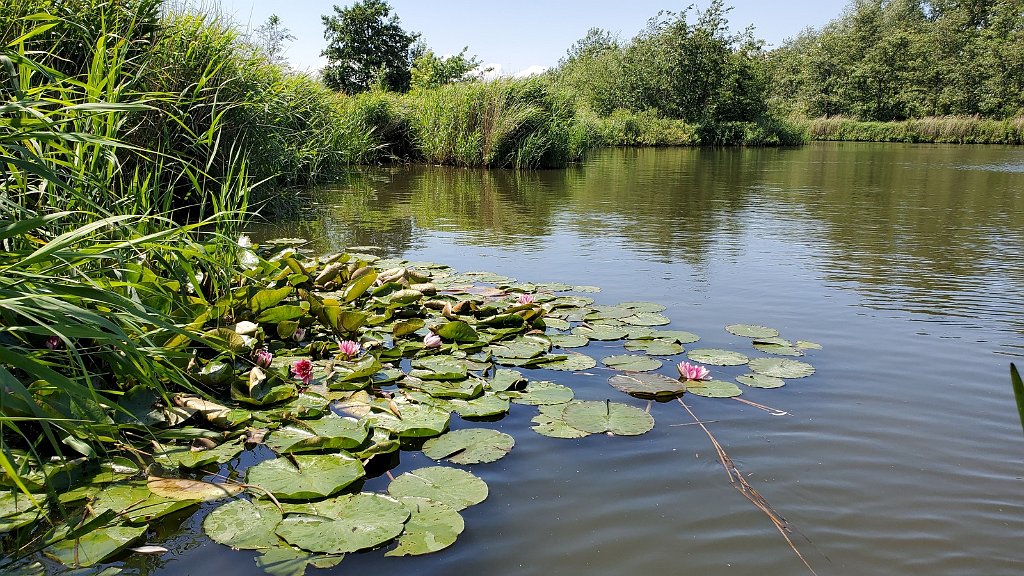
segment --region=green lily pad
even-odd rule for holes
[[[353,419],[331,415],[318,420],[304,421],[281,427],[273,431],[264,443],[279,454],[358,448],[367,439],[369,432],[366,426]]]
[[[783,345],[772,343],[754,342],[753,347],[759,351],[766,353],[777,355],[794,356],[804,356],[803,352],[792,346]]]
[[[569,321],[563,319],[550,317],[545,317],[544,321],[547,328],[559,330],[568,330],[572,327]]]
[[[641,435],[654,428],[654,420],[651,415],[640,409],[623,404],[607,401],[581,401],[569,404],[565,407],[562,417],[567,424],[579,430],[593,434],[609,432],[616,435]]]
[[[624,329],[618,327],[602,324],[593,324],[590,326],[578,326],[572,329],[572,333],[580,336],[584,336],[591,340],[608,341],[619,340],[625,338],[628,332]]]
[[[627,317],[636,314],[639,310],[629,308],[622,306],[599,306],[592,307],[592,311],[585,316],[585,320],[589,321],[606,320],[612,320]]]
[[[649,338],[655,339],[670,340],[677,342],[681,344],[686,344],[696,342],[700,340],[699,336],[691,332],[680,330],[655,330],[650,333]]]
[[[637,312],[652,313],[656,313],[663,312],[667,308],[663,305],[651,302],[635,301],[634,301],[620,303],[619,306],[633,310]]]
[[[483,380],[474,377],[456,381],[442,380],[421,380],[413,375],[419,371],[413,370],[410,375],[399,382],[400,386],[407,389],[420,390],[436,398],[471,399],[481,395],[485,384]]]
[[[190,469],[198,468],[213,464],[225,463],[236,457],[244,450],[244,446],[238,442],[225,442],[213,448],[204,450],[194,450],[189,446],[176,446],[166,447],[161,451],[154,452],[154,457],[156,461],[166,466],[179,467]]]
[[[501,393],[508,397],[511,401],[518,404],[539,406],[540,405],[562,404],[571,400],[574,395],[572,389],[562,385],[547,381],[531,381],[528,385],[525,390],[520,392],[512,391]]]
[[[627,340],[624,345],[627,350],[634,351],[642,351],[653,356],[669,356],[679,354],[684,351],[684,347],[680,344],[672,340],[662,339],[652,339],[648,340]]]
[[[711,380],[689,380],[687,383],[687,392],[695,395],[712,398],[727,398],[741,395],[742,391],[739,387],[730,382]]]
[[[561,348],[574,348],[586,346],[589,342],[589,338],[585,336],[577,334],[554,334],[548,336],[553,346]]]
[[[215,483],[183,478],[166,478],[150,476],[147,481],[147,488],[155,495],[174,500],[194,501],[211,501],[238,495],[244,488],[237,484]]]
[[[277,526],[276,533],[288,543],[308,551],[330,554],[343,554],[376,547],[397,537],[404,529],[405,522],[409,519],[410,513],[398,500],[377,494],[362,493],[342,496],[326,501],[294,508],[304,512],[296,514],[288,514]]]
[[[338,360],[334,362],[329,384],[330,389],[350,390],[363,388],[363,380],[371,377],[381,369],[383,365],[373,356],[368,354],[353,361]],[[357,381],[361,383],[357,385],[348,384]]]
[[[808,341],[798,340],[795,344],[796,348],[801,349],[806,349],[821,350],[823,345],[817,343]]]
[[[519,371],[508,369],[498,369],[489,384],[490,389],[497,392],[513,389],[519,389],[524,388],[528,381]]]
[[[341,454],[327,454],[325,455],[301,455],[264,461],[248,469],[247,474],[247,483],[256,485],[271,492],[279,499],[299,500],[325,498],[340,491],[365,475],[361,461]]]
[[[778,330],[760,325],[740,324],[733,324],[725,327],[725,330],[735,335],[750,338],[767,338],[779,336]]]
[[[662,366],[662,362],[656,359],[638,355],[623,354],[610,356],[603,358],[602,361],[608,367],[619,370],[635,372],[643,372],[656,370]]]
[[[532,429],[539,434],[550,437],[565,439],[573,439],[587,437],[589,433],[577,429],[567,424],[563,418],[564,409],[569,404],[557,404],[559,405],[540,406],[540,413],[531,420],[534,425]]]
[[[492,462],[502,458],[511,451],[514,445],[514,439],[509,435],[496,430],[488,429],[464,429],[449,432],[443,435],[426,441],[422,448],[423,454],[435,460],[441,460],[447,458],[450,463],[466,465]]]
[[[550,370],[575,372],[588,370],[596,367],[597,363],[595,359],[585,354],[569,352],[567,352],[564,359],[551,361],[540,364],[538,367]]]
[[[330,568],[335,566],[343,560],[343,555],[330,556],[312,553],[286,546],[276,546],[265,551],[254,559],[258,567],[271,576],[304,576],[308,566],[319,568]],[[278,541],[275,535],[273,540]]]
[[[800,378],[809,376],[813,374],[815,370],[811,365],[801,361],[781,358],[756,358],[749,361],[749,366],[752,371],[762,375],[785,379],[788,378]]]
[[[737,377],[736,381],[747,386],[758,388],[762,388],[769,389],[782,387],[786,382],[782,379],[755,373],[749,373]]]
[[[469,343],[476,342],[479,338],[477,332],[467,323],[463,321],[453,321],[445,324],[436,329],[436,333],[445,340],[463,343]]]
[[[90,531],[76,539],[62,540],[44,549],[44,553],[65,565],[74,567],[78,566],[83,567],[93,566],[123,551],[147,532],[147,526],[141,526],[135,527],[118,525]]]
[[[400,437],[431,437],[439,435],[447,429],[450,419],[450,411],[424,404],[406,403],[398,403],[399,415],[388,412],[371,412],[364,420],[372,426],[385,429]]]
[[[704,364],[724,366],[729,366],[746,364],[749,360],[747,356],[737,352],[719,349],[695,349],[687,353],[690,360]]]
[[[14,530],[32,523],[40,519],[41,513],[27,496],[17,491],[0,492],[0,534]],[[47,498],[46,494],[36,494],[32,497],[40,504],[44,504]]]
[[[279,541],[273,531],[284,516],[270,501],[259,501],[255,502],[239,499],[224,504],[213,510],[203,521],[203,531],[214,541],[235,549],[263,549],[275,547]]]
[[[638,398],[663,400],[675,398],[684,394],[687,389],[687,385],[678,380],[670,378],[660,374],[632,373],[628,374],[616,374],[609,379],[609,384],[620,391]]]
[[[197,500],[182,500],[166,498],[152,493],[144,482],[123,482],[109,485],[97,494],[91,508],[97,516],[110,509],[119,514],[122,520],[130,524],[141,524],[148,523],[158,518],[189,507],[195,504]]]
[[[481,479],[466,471],[447,467],[436,466],[417,469],[398,476],[387,488],[388,493],[396,497],[425,497],[443,503],[458,511],[484,501],[488,494],[488,487]]]
[[[447,400],[448,406],[463,418],[485,418],[503,415],[509,411],[510,407],[510,401],[506,398],[502,398],[493,393],[486,393],[478,397],[470,400],[452,399]]]
[[[623,323],[636,326],[655,326],[666,325],[670,323],[670,319],[658,313],[646,312],[639,312],[633,315],[625,317],[620,319]]]
[[[400,502],[411,512],[411,516],[398,540],[398,544],[396,548],[387,552],[384,556],[398,556],[421,555],[439,551],[453,544],[464,529],[464,521],[460,513],[447,505],[427,498],[413,497],[401,497]]]
[[[550,341],[545,338],[533,337],[526,337],[524,336],[511,341],[502,342],[491,346],[490,350],[495,357],[509,359],[528,359],[537,357],[549,351],[551,347]]]

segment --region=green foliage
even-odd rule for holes
[[[261,48],[266,57],[272,62],[276,64],[283,65],[284,61],[283,53],[287,42],[293,41],[297,38],[289,32],[291,31],[282,25],[279,16],[272,14],[255,32],[255,38],[257,46]]]
[[[838,116],[827,118],[819,118],[796,122],[811,140],[932,143],[985,144],[1024,144],[1024,117],[1002,119],[988,119],[972,116],[926,117],[895,122],[879,122],[859,121],[849,117]]]
[[[323,80],[327,86],[351,94],[368,91],[375,83],[388,90],[403,92],[409,89],[411,60],[410,49],[419,36],[415,33],[409,33],[401,28],[397,14],[392,14],[390,5],[384,0],[360,0],[345,8],[334,6],[334,15],[321,17],[325,28],[324,36],[328,44],[321,54],[329,60],[322,72]]]
[[[854,0],[842,16],[819,30],[807,30],[772,53],[773,104],[781,109],[811,117],[845,115],[861,120],[890,121],[941,115],[979,115],[1004,119],[1024,112],[1024,3],[1019,0],[988,0],[984,2],[953,2],[941,0]]]
[[[443,58],[436,56],[432,50],[427,50],[414,58],[411,71],[411,87],[415,89],[429,89],[467,80],[479,79],[479,73],[474,73],[482,63],[476,56],[466,58],[467,46],[459,54]]]

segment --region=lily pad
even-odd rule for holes
[[[655,330],[650,333],[650,338],[657,339],[663,339],[672,340],[682,344],[686,344],[696,342],[700,340],[699,336],[691,332],[680,330]]]
[[[155,452],[154,456],[156,461],[164,465],[191,469],[203,467],[212,464],[226,463],[239,455],[245,449],[240,442],[225,442],[213,448],[204,450],[194,450],[189,446],[178,446],[166,447],[161,451]]]
[[[655,326],[666,325],[670,323],[670,319],[658,313],[646,312],[639,312],[633,315],[625,317],[620,319],[623,323],[636,326]]]
[[[568,330],[572,327],[569,321],[563,319],[550,317],[546,317],[544,320],[546,327],[549,328],[559,330]]]
[[[497,369],[494,376],[488,384],[491,390],[496,391],[516,390],[524,388],[528,381],[519,371],[508,369]]]
[[[452,321],[437,328],[436,333],[445,340],[466,343],[476,342],[479,338],[477,332],[467,323],[463,321]]]
[[[767,338],[779,336],[778,330],[760,325],[740,324],[733,324],[725,327],[725,330],[735,335],[750,338]]]
[[[609,379],[609,384],[620,391],[635,397],[645,399],[667,400],[681,396],[686,392],[688,386],[679,380],[673,379],[660,374],[632,373],[628,374],[616,374]]]
[[[0,534],[14,530],[32,523],[39,519],[41,513],[27,496],[17,491],[0,492]],[[38,503],[43,504],[46,500],[46,494],[36,494],[32,496]]]
[[[585,354],[571,352],[567,352],[564,359],[542,363],[538,367],[546,369],[560,371],[570,371],[575,372],[587,370],[594,368],[597,364],[596,360]]]
[[[796,348],[801,349],[806,349],[821,350],[823,345],[817,343],[808,341],[798,340],[795,344]]]
[[[510,401],[506,398],[502,398],[493,393],[485,393],[479,397],[469,400],[451,399],[447,400],[448,406],[463,418],[485,418],[503,415],[509,411],[510,407]]]
[[[235,549],[262,549],[275,547],[279,541],[273,531],[283,518],[280,511],[269,501],[252,502],[239,499],[224,504],[213,510],[203,521],[204,532],[214,541]]]
[[[120,553],[145,534],[147,530],[146,525],[137,527],[118,525],[110,527],[93,530],[75,539],[62,540],[43,550],[45,554],[68,566],[78,566],[85,567],[92,566]]]
[[[736,381],[747,386],[758,388],[762,388],[769,389],[782,387],[786,382],[782,379],[778,378],[756,373],[749,373],[737,377]]]
[[[384,556],[398,556],[421,555],[439,551],[453,544],[464,529],[464,521],[460,513],[447,505],[427,498],[413,497],[401,497],[400,502],[411,512],[411,516],[398,540],[398,544],[396,548],[387,552]]]
[[[398,476],[387,488],[388,493],[396,497],[425,497],[443,503],[458,511],[484,501],[488,494],[488,487],[481,479],[466,471],[447,467],[436,466],[417,469]]]
[[[627,350],[634,351],[642,351],[650,355],[657,356],[669,356],[679,354],[684,351],[684,347],[680,344],[672,340],[662,339],[650,339],[648,340],[627,340],[624,346]]]
[[[741,395],[742,391],[739,387],[730,382],[711,380],[687,380],[687,392],[695,395],[712,398],[727,398]]]
[[[271,492],[279,499],[294,500],[302,500],[324,498],[336,493],[363,477],[365,473],[361,461],[341,454],[328,454],[326,455],[301,455],[264,461],[248,469],[247,474],[247,483],[256,485]]]
[[[319,568],[330,568],[335,566],[343,560],[343,555],[332,556],[312,553],[286,546],[276,546],[265,551],[255,558],[256,565],[271,576],[304,576],[308,566]],[[276,542],[277,537],[273,536]]]
[[[295,422],[291,425],[278,428],[271,433],[265,444],[279,454],[346,449],[358,447],[367,439],[369,432],[366,426],[353,419],[331,415],[317,420]]]
[[[798,349],[792,346],[778,344],[772,343],[754,342],[753,347],[759,351],[770,354],[790,356],[802,356],[805,354]]]
[[[690,360],[704,364],[724,366],[729,366],[746,364],[749,360],[747,356],[737,352],[719,349],[695,349],[687,353]]]
[[[305,505],[297,509],[306,511],[296,514],[288,514],[277,527],[276,533],[290,544],[308,551],[331,554],[342,554],[376,547],[397,537],[404,529],[404,524],[411,514],[398,500],[377,494],[361,493],[342,496],[331,500]]]
[[[513,437],[500,431],[489,429],[463,429],[449,432],[443,435],[426,441],[422,448],[423,454],[435,460],[441,460],[447,458],[450,463],[465,465],[492,462],[502,458],[511,451],[515,443]]]
[[[577,429],[567,424],[563,418],[564,409],[569,404],[558,404],[560,405],[540,406],[540,413],[530,421],[535,425],[531,428],[539,434],[550,437],[565,439],[573,439],[587,437],[589,433]]]
[[[539,406],[544,405],[561,404],[572,400],[574,395],[572,389],[565,386],[548,381],[531,381],[523,392],[507,392],[503,393],[513,402],[518,404]]]
[[[549,338],[553,346],[561,348],[574,348],[586,346],[589,342],[589,338],[579,334],[551,334]]]
[[[118,513],[123,520],[130,524],[139,524],[148,523],[158,518],[189,507],[195,504],[196,500],[183,500],[167,498],[151,493],[146,484],[138,482],[125,482],[108,485],[97,494],[91,508],[95,514],[99,515],[108,510]]]
[[[151,476],[147,481],[147,486],[153,494],[174,500],[201,501],[210,501],[230,497],[236,495],[242,491],[243,487],[237,484],[215,483],[179,478],[163,478]]]
[[[365,417],[366,422],[373,426],[385,429],[400,437],[431,437],[439,435],[447,429],[450,419],[450,412],[435,406],[405,402],[406,403],[396,403],[398,414],[390,412],[372,412]]]
[[[637,312],[654,313],[658,313],[663,311],[667,308],[665,306],[657,303],[638,301],[631,301],[619,304],[619,306],[631,309]]]
[[[801,361],[781,358],[756,358],[749,361],[749,368],[756,373],[777,378],[800,378],[809,376],[813,374],[815,370],[811,365]]]
[[[607,401],[582,401],[569,404],[565,407],[562,417],[567,424],[579,430],[593,434],[608,432],[617,435],[631,436],[644,434],[654,428],[654,420],[651,415],[640,409],[624,404]]]
[[[422,380],[412,375],[418,372],[414,370],[410,375],[399,382],[400,387],[422,391],[436,398],[471,399],[480,396],[483,392],[485,381],[475,377],[452,381],[446,380]]]
[[[572,333],[578,335],[587,337],[591,340],[608,341],[619,340],[625,338],[628,332],[624,329],[613,326],[601,324],[593,324],[589,326],[578,326],[572,329]]]
[[[619,370],[635,372],[644,372],[656,370],[662,366],[662,361],[650,357],[637,355],[624,354],[610,356],[603,358],[602,361],[608,367]]]

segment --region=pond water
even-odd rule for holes
[[[818,373],[775,390],[745,389],[743,398],[791,413],[778,417],[732,399],[686,399],[752,484],[794,527],[794,542],[818,574],[1019,574],[1024,566],[1024,440],[1009,385],[1008,362],[1024,362],[1024,156],[1022,148],[820,143],[797,149],[609,149],[568,170],[523,173],[412,166],[374,170],[335,190],[318,190],[300,216],[256,233],[308,237],[321,252],[374,244],[385,255],[447,263],[460,270],[491,270],[523,280],[599,285],[598,304],[641,299],[665,304],[673,327],[702,335],[700,346],[751,352],[749,342],[722,330],[727,323],[753,323],[776,327],[784,337],[819,342],[825,348],[807,354]],[[516,437],[516,448],[502,461],[472,467],[490,486],[489,500],[465,511],[466,530],[454,547],[419,558],[385,558],[380,551],[353,555],[323,574],[700,574],[756,575],[809,573],[765,515],[731,486],[708,438],[677,402],[653,405],[657,427],[645,436],[558,440],[537,435],[528,428],[536,409],[519,405],[495,427]],[[148,566],[152,574],[247,574],[256,572],[251,552],[232,552],[197,535],[178,535],[169,544],[173,553]],[[607,386],[608,371],[596,369],[585,375],[533,372],[571,385],[583,399],[609,399],[645,406]],[[621,343],[593,343],[583,351],[597,358],[622,351]],[[431,463],[421,453],[404,453],[396,473]],[[745,369],[712,367],[713,374],[729,381]],[[369,491],[386,487],[386,477],[367,481]],[[203,512],[182,521],[198,528]],[[675,376],[670,363],[660,371]]]

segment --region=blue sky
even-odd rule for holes
[[[633,37],[658,10],[680,10],[689,3],[648,0],[546,0],[524,0],[498,3],[464,0],[389,0],[406,30],[420,32],[427,45],[442,55],[458,53],[465,45],[485,63],[498,65],[503,73],[512,74],[536,67],[553,66],[571,45],[593,26],[619,33],[624,40]],[[268,0],[218,0],[223,12],[244,27],[256,28],[274,12],[297,39],[289,45],[286,56],[295,68],[316,69],[324,64],[319,54],[325,45],[320,15],[333,13],[332,5],[349,5],[350,1],[298,0],[287,2]],[[739,30],[754,24],[756,36],[775,46],[808,26],[819,27],[840,14],[849,0],[727,0],[726,4],[734,7],[729,16],[731,30]],[[707,6],[707,0],[697,0],[698,7]]]

